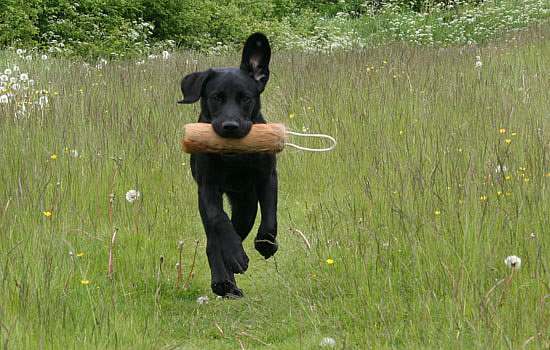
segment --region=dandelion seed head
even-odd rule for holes
[[[198,298],[196,299],[198,300],[196,300],[199,305],[207,304],[209,300],[209,297],[207,296],[202,296]]]
[[[519,269],[521,265],[521,258],[518,257],[514,255],[510,256],[508,256],[504,261],[505,264],[508,268]]]
[[[478,60],[477,62],[476,60],[475,67],[477,68],[481,68],[483,64],[482,62]]]
[[[320,343],[320,346],[323,347],[335,347],[336,343],[335,339],[334,339],[330,337],[324,337]]]
[[[126,194],[126,199],[129,203],[133,203],[137,200],[138,200],[140,196],[140,192],[135,190],[129,190]]]

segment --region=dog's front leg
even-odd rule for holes
[[[277,190],[278,186],[277,173],[274,167],[270,173],[264,181],[261,181],[256,185],[261,212],[261,223],[255,241],[255,247],[266,259],[274,255],[278,248],[278,244],[276,240],[277,232]]]
[[[223,205],[222,194],[218,187],[214,185],[203,185],[199,187],[199,207],[203,223],[207,236],[207,253],[212,272],[213,281],[225,280],[226,276],[235,273],[241,273],[247,270],[249,260],[242,246],[242,242],[240,236],[236,233],[228,216],[223,210]]]

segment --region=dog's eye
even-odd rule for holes
[[[222,103],[223,101],[223,96],[219,94],[216,94],[211,96],[211,100],[215,103]]]
[[[242,95],[240,99],[242,103],[248,103],[250,101],[250,97],[245,95]]]

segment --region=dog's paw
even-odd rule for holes
[[[222,254],[225,266],[229,272],[236,273],[243,273],[248,269],[249,259],[243,248],[241,243],[236,243],[232,245],[228,245],[223,248]]]
[[[266,259],[267,259],[274,255],[278,248],[278,244],[275,238],[270,234],[258,234],[255,240],[255,249]]]
[[[223,281],[219,282],[213,282],[211,285],[212,291],[216,294],[226,298],[242,298],[243,294],[242,290],[237,287],[233,282],[229,281]]]

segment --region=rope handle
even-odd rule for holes
[[[314,152],[325,152],[330,151],[336,147],[337,143],[337,142],[334,137],[328,135],[322,134],[307,134],[294,132],[290,131],[286,131],[286,134],[289,135],[304,137],[322,138],[330,140],[333,144],[330,147],[326,148],[317,149],[300,146],[292,143],[285,142],[285,145],[288,146],[293,147],[300,150]]]

